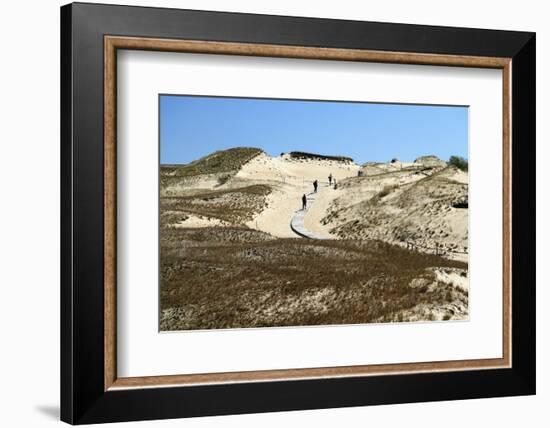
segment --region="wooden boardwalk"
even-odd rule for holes
[[[293,232],[300,236],[305,238],[316,239],[331,239],[330,237],[313,232],[306,229],[304,225],[304,219],[307,212],[311,207],[320,191],[322,187],[326,187],[320,185],[317,193],[313,192],[306,195],[307,199],[307,204],[305,210],[301,209],[297,210],[294,214],[291,220],[290,225]]]

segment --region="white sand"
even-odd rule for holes
[[[457,272],[447,269],[448,270],[442,269],[432,269],[436,275],[436,279],[441,282],[445,283],[450,284],[465,291],[468,291],[468,277],[462,276]]]
[[[270,234],[277,237],[298,237],[290,228],[290,221],[295,211],[301,208],[301,195],[306,192],[305,187],[300,187],[289,185],[281,185],[274,189],[267,199],[268,206],[253,220],[248,222],[247,226]]]
[[[310,193],[313,189],[313,181],[318,180],[321,192],[334,189],[323,188],[328,184],[328,175],[331,174],[338,182],[347,177],[356,176],[359,169],[357,164],[325,160],[299,160],[293,159],[286,155],[275,157],[262,154],[253,159],[242,167],[235,177],[235,181],[245,179],[252,184],[268,184],[275,187],[273,191],[268,198],[268,207],[261,212],[255,219],[247,223],[248,226],[271,234],[278,237],[297,237],[290,228],[290,221],[295,211],[301,208],[301,198],[304,193]],[[316,201],[313,208],[317,205],[318,201]]]
[[[222,220],[215,218],[197,217],[199,216],[190,215],[187,219],[179,222],[172,227],[179,228],[201,228],[206,227],[221,226],[226,224]]]
[[[304,219],[304,225],[306,229],[315,233],[336,238],[337,237],[330,233],[331,226],[324,225],[320,222],[327,214],[330,204],[338,197],[342,194],[341,190],[336,189],[332,186],[328,186],[325,182],[321,187],[314,204],[309,209]]]

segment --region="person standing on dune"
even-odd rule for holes
[[[332,183],[332,174],[330,173],[328,177],[329,185],[329,187]]]
[[[305,194],[303,194],[302,199],[302,210],[306,210],[307,200],[307,198]]]
[[[314,189],[315,194],[317,192],[318,182],[316,179],[313,183]]]

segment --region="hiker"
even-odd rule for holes
[[[317,192],[318,182],[316,179],[313,183],[314,189],[315,194]]]
[[[332,183],[332,174],[330,173],[328,177],[329,185],[329,187]]]
[[[307,200],[307,198],[305,194],[303,194],[302,199],[302,210],[306,210]]]

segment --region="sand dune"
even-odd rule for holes
[[[189,164],[161,166],[160,204],[161,278],[161,330],[258,327],[468,319],[468,174],[432,156],[424,156],[413,162],[368,163],[360,166],[349,159],[303,154],[270,156],[255,148],[236,148],[213,153]],[[300,211],[299,226],[310,238],[302,238],[290,228],[291,220],[301,208],[302,195],[312,193],[314,180],[318,180],[319,189],[305,211]],[[328,185],[329,173],[336,179],[337,187]]]
[[[432,252],[467,261],[468,245],[468,174],[452,166],[447,167],[437,167],[425,170],[417,169],[405,169],[387,173],[346,180],[342,183],[340,195],[322,209],[327,213],[320,221],[332,234],[344,239],[379,239],[390,243],[407,246],[423,252]]]
[[[425,252],[437,252],[466,261],[468,244],[468,174],[432,156],[423,156],[412,162],[367,163],[359,165],[348,159],[324,159],[315,155],[308,157],[297,157],[286,154],[270,156],[260,151],[250,153],[252,149],[242,149],[247,157],[241,162],[236,154],[231,159],[237,165],[232,172],[225,170],[218,172],[195,163],[209,173],[175,179],[176,170],[167,170],[167,184],[163,191],[163,195],[189,198],[195,194],[197,199],[191,202],[195,208],[203,204],[200,200],[210,193],[213,204],[224,203],[222,198],[228,198],[229,208],[237,211],[228,224],[223,212],[226,208],[207,212],[198,212],[202,217],[187,219],[174,227],[201,227],[213,225],[238,224],[282,238],[297,238],[290,226],[290,221],[301,205],[302,195],[313,191],[313,181],[317,179],[319,186],[315,201],[307,210],[303,218],[303,227],[312,234],[337,239],[377,239]],[[243,193],[239,190],[261,185],[261,193]],[[329,173],[337,181],[337,187],[328,185]]]
[[[287,155],[276,157],[271,157],[265,154],[261,154],[245,164],[232,180],[237,182],[244,180],[256,184],[268,184],[274,187],[267,199],[267,207],[253,220],[247,223],[249,227],[266,232],[278,237],[297,237],[290,228],[290,221],[295,211],[301,208],[301,198],[304,193],[310,193],[313,189],[313,181],[318,180],[320,188],[328,185],[328,177],[330,173],[338,182],[348,177],[356,176],[360,166],[353,163],[324,160],[300,160],[294,159]],[[310,214],[306,215],[306,223]],[[231,187],[234,183],[227,183]],[[318,206],[316,201],[314,207]]]

